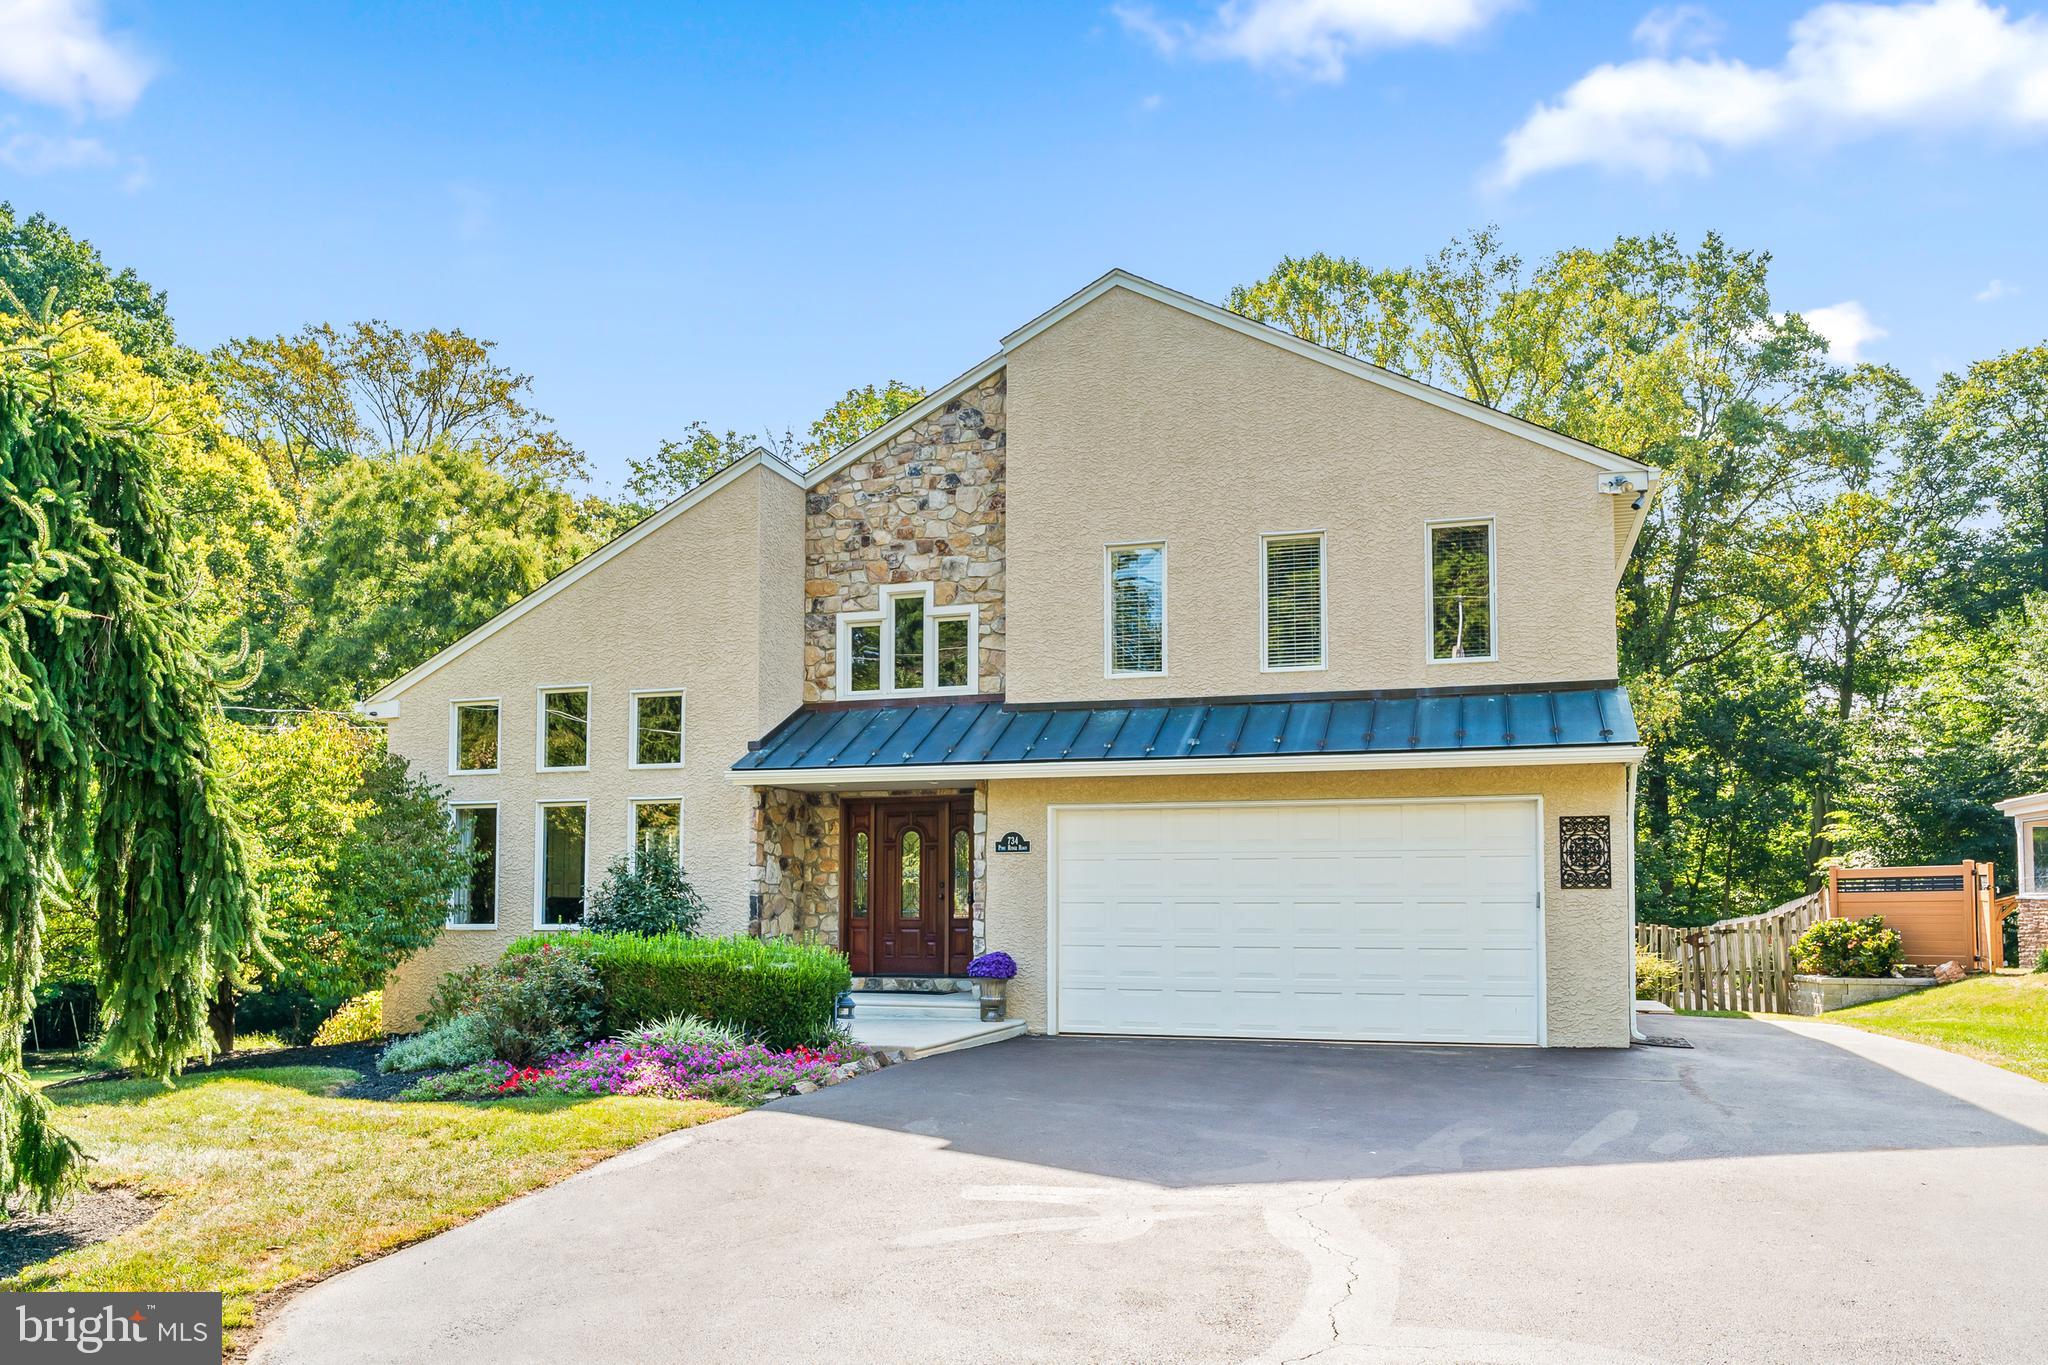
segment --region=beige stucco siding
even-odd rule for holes
[[[1548,1044],[1561,1047],[1627,1046],[1629,1036],[1632,941],[1629,919],[1625,766],[1616,763],[1515,768],[1476,768],[1344,773],[1109,779],[994,780],[988,787],[988,821],[992,838],[1014,830],[1031,842],[1030,853],[990,855],[986,946],[1010,952],[1020,966],[1010,990],[1010,1014],[1038,1032],[1047,1025],[1048,877],[1053,848],[1047,832],[1049,806],[1216,801],[1311,800],[1478,796],[1538,796],[1543,801],[1545,990]],[[1612,890],[1559,890],[1558,816],[1608,814],[1617,842]]]
[[[1112,291],[1009,352],[1007,696],[1014,702],[1531,683],[1613,678],[1617,671],[1614,612],[1616,500],[1598,491],[1593,465],[1121,289]],[[1426,524],[1436,519],[1492,518],[1496,526],[1498,662],[1426,662]],[[1315,671],[1260,671],[1260,534],[1302,531],[1326,533],[1327,668]],[[1162,677],[1104,678],[1104,545],[1153,540],[1167,543],[1167,675]]]
[[[708,934],[747,930],[753,793],[726,780],[726,770],[755,739],[799,705],[802,684],[803,491],[782,476],[757,468],[723,486],[638,543],[398,694],[400,713],[388,726],[391,748],[448,791],[451,804],[499,803],[498,924],[492,929],[453,929],[395,973],[384,992],[387,1027],[410,1028],[435,980],[453,966],[494,957],[515,938],[534,931],[536,893],[534,864],[539,802],[587,801],[590,888],[628,843],[629,804],[636,799],[682,798],[684,859],[691,881],[709,904]],[[538,689],[562,684],[590,687],[590,761],[587,772],[539,772],[535,766]],[[631,692],[674,688],[685,690],[685,762],[681,768],[635,769],[627,763]],[[494,774],[449,774],[450,705],[456,700],[492,697],[500,699],[499,771]]]

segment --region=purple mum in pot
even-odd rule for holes
[[[993,950],[975,957],[968,967],[968,976],[972,978],[995,980],[1009,980],[1017,974],[1017,963],[1008,953]]]

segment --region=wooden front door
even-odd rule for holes
[[[965,972],[972,945],[971,890],[971,804],[946,798],[853,800],[844,803],[842,864],[842,939],[856,975],[957,975]]]

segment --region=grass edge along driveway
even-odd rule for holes
[[[2043,1082],[2048,1082],[2048,974],[2006,972],[1974,976],[1949,985],[1930,987],[1889,1000],[1860,1005],[1818,1016],[1813,1022],[1837,1023],[1937,1047],[1993,1064]]]
[[[149,1081],[115,1081],[52,1092],[62,1128],[79,1139],[94,1159],[88,1177],[95,1186],[124,1185],[164,1201],[147,1221],[105,1241],[61,1253],[0,1284],[8,1290],[222,1290],[229,1349],[246,1351],[258,1313],[293,1285],[318,1279],[439,1232],[664,1133],[739,1112],[707,1102],[636,1097],[516,1099],[484,1103],[403,1103],[335,1098],[330,1092],[354,1077],[345,1069],[299,1067],[215,1072],[187,1077],[172,1087]]]

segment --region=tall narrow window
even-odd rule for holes
[[[916,690],[925,686],[925,638],[924,601],[922,597],[906,595],[893,599],[894,686],[899,690]]]
[[[497,808],[493,806],[455,807],[455,813],[460,848],[471,860],[469,874],[455,892],[449,917],[450,925],[475,927],[494,925],[496,920],[497,868]]]
[[[634,697],[632,741],[635,767],[680,766],[683,761],[683,695],[679,692],[662,693],[637,693]]]
[[[852,913],[855,918],[865,918],[869,912],[870,862],[869,834],[863,830],[855,833],[853,842],[852,895]]]
[[[498,769],[499,725],[499,704],[494,701],[461,702],[454,704],[451,772],[490,772]]]
[[[1437,662],[1494,658],[1492,528],[1486,523],[1430,527],[1431,659]]]
[[[672,858],[680,860],[682,804],[679,800],[634,801],[632,808],[634,845],[636,852],[644,852],[653,848],[664,848]]]
[[[2032,877],[2031,891],[2048,891],[2048,824],[2030,826]]]
[[[587,808],[581,804],[542,806],[541,827],[542,844],[540,924],[554,926],[580,924],[584,915],[586,872]]]
[[[952,857],[952,916],[957,919],[968,918],[971,913],[972,878],[971,837],[968,829],[960,828],[954,831]]]
[[[934,626],[936,635],[936,686],[940,688],[966,687],[969,680],[969,651],[972,646],[970,622],[966,618],[952,617],[935,620]]]
[[[587,689],[564,689],[542,692],[541,697],[541,769],[581,768],[588,765],[588,733],[589,693]]]
[[[1111,547],[1108,551],[1108,614],[1110,625],[1110,649],[1109,672],[1113,675],[1145,675],[1165,672],[1165,548],[1160,545]]]
[[[915,920],[921,918],[923,874],[923,851],[921,834],[917,829],[905,830],[901,838],[900,859],[900,897],[897,909],[898,920]]]
[[[1264,667],[1270,671],[1324,667],[1324,601],[1323,538],[1319,535],[1268,537],[1264,543]]]
[[[881,690],[882,682],[881,643],[883,627],[879,624],[852,625],[849,632],[849,665],[850,687],[853,692],[876,692]]]

